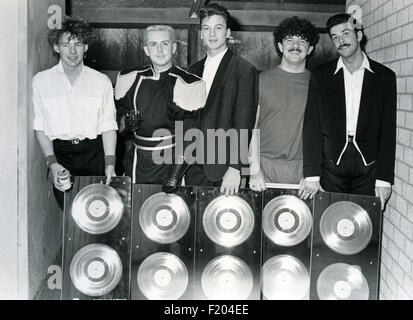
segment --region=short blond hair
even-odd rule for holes
[[[168,31],[170,34],[172,43],[175,43],[175,32],[174,28],[168,25],[151,25],[147,27],[144,33],[144,45],[147,45],[148,39],[148,33],[152,31]]]

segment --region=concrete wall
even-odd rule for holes
[[[17,244],[18,233],[17,222],[17,153],[16,149],[17,141],[17,82],[18,74],[17,61],[16,57],[18,52],[18,3],[14,0],[2,0],[0,7],[0,42],[2,46],[0,53],[0,93],[0,142],[0,250],[0,299],[10,299],[17,298],[18,276],[18,267]]]
[[[396,72],[397,76],[398,98],[397,125],[396,174],[395,183],[393,187],[393,193],[384,216],[382,247],[381,282],[380,299],[413,299],[413,102],[413,0],[354,0],[347,1],[347,5],[355,4],[360,6],[363,16],[363,22],[367,36],[369,40],[366,50],[370,57],[386,65]]]

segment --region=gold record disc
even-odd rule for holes
[[[311,212],[306,203],[297,197],[292,195],[281,195],[271,200],[265,207],[263,213],[262,225],[265,235],[274,243],[281,246],[293,246],[298,244],[305,240],[309,234],[311,230],[313,222]]]
[[[190,211],[184,200],[176,194],[168,194],[161,192],[153,195],[144,202],[140,210],[139,217],[139,222],[142,229],[146,236],[153,241],[162,244],[168,244],[176,242],[185,235],[190,225]]]
[[[372,235],[372,222],[367,212],[361,207],[353,202],[345,201],[341,201],[333,204],[324,211],[320,220],[320,232],[323,240],[328,247],[339,254],[348,255],[352,255],[361,252],[370,242]]]
[[[307,269],[300,260],[290,255],[279,255],[271,258],[264,263],[262,270],[262,291],[265,298],[269,300],[300,300],[309,299],[308,295],[310,283],[310,277]]]
[[[118,192],[113,188],[104,184],[90,184],[79,191],[73,201],[71,213],[75,222],[82,230],[91,234],[103,234],[115,228],[121,219],[124,211],[124,204]]]
[[[205,267],[202,274],[201,283],[203,291],[208,299],[213,300],[244,300],[248,298],[252,291],[253,285],[253,276],[251,271],[247,264],[244,261],[237,257],[229,255],[224,255],[212,259]]]
[[[350,265],[345,263],[337,263],[328,266],[319,275],[317,282],[317,294],[321,300],[369,300],[369,287],[366,279],[362,273],[359,267]]]
[[[122,276],[122,263],[118,254],[109,246],[102,244],[91,244],[79,250],[73,258],[70,267],[70,275],[72,282],[77,289],[84,294],[90,296],[102,296],[113,290],[118,284]]]
[[[185,292],[189,281],[187,268],[183,262],[175,255],[163,252],[158,252],[146,258],[141,264],[138,270],[137,277],[138,285],[144,296],[150,300],[175,300],[180,298]]]
[[[245,200],[237,196],[233,196],[227,197],[223,195],[212,200],[205,209],[203,217],[203,227],[208,237],[216,244],[226,247],[233,247],[239,245],[249,238],[254,228],[254,224],[255,220],[253,210]]]

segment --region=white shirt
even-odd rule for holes
[[[361,96],[365,70],[373,73],[367,57],[363,51],[363,61],[360,67],[352,73],[351,73],[345,65],[341,57],[338,60],[337,66],[334,75],[341,69],[343,69],[344,78],[346,110],[346,134],[349,135],[354,136],[353,143],[355,147],[361,155],[364,165],[369,165],[366,161],[357,144],[357,138],[356,140],[357,132],[356,132]],[[383,187],[389,187],[392,185],[388,182],[377,179],[375,185]],[[347,148],[348,144],[348,139],[346,139],[345,145],[337,161],[337,165],[340,163],[342,156]],[[310,181],[318,181],[320,177],[306,177]]]
[[[68,140],[77,138],[82,139],[86,138],[94,139],[101,133],[112,130],[117,130],[116,115],[116,110],[113,95],[113,90],[111,82],[107,76],[82,64],[82,71],[72,86],[64,71],[62,63],[60,62],[50,69],[40,72],[33,77],[34,130],[43,131],[50,140],[59,139],[64,140]]]
[[[220,53],[214,56],[209,56],[208,54],[205,64],[202,79],[205,81],[206,85],[206,96],[208,97],[209,92],[213,82],[215,75],[222,60],[224,56],[228,49],[227,47],[227,49]]]

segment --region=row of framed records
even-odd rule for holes
[[[302,200],[297,197],[297,189],[293,186],[275,186],[261,193],[242,188],[237,195],[227,197],[220,194],[219,188],[180,186],[175,194],[166,194],[161,191],[161,186],[132,184],[128,177],[115,177],[109,186],[104,184],[104,177],[76,177],[74,186],[65,196],[63,244],[63,282],[62,299],[111,299],[158,300],[169,299],[225,300],[342,299],[377,299],[380,257],[381,213],[378,197],[319,192],[313,200]]]

